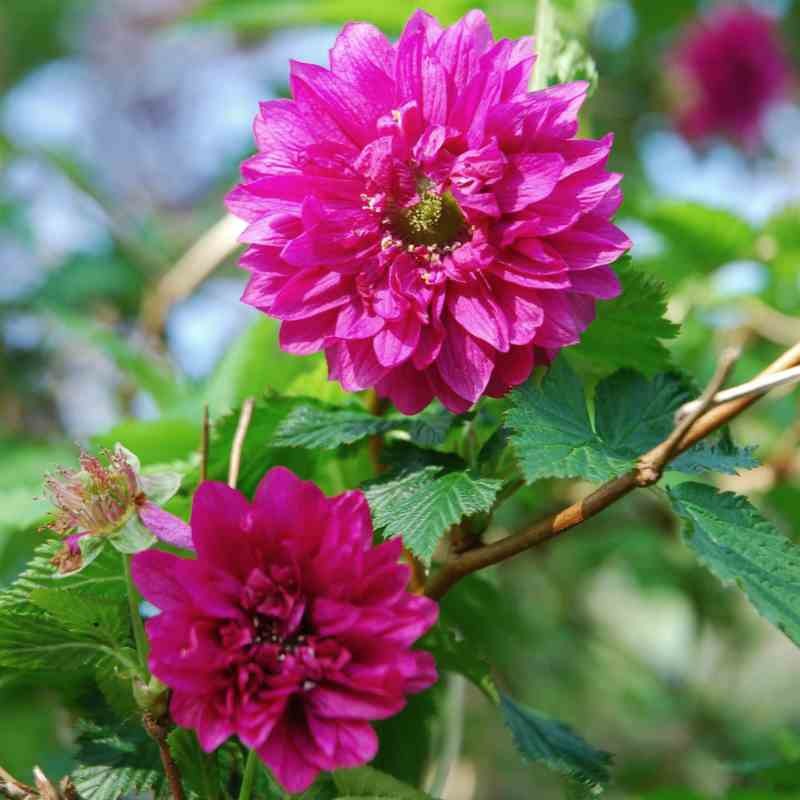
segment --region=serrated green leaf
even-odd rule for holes
[[[345,800],[345,798],[360,798],[364,800],[371,800],[387,798],[394,800],[431,800],[430,796],[390,776],[371,767],[361,767],[361,768],[338,770],[333,773],[334,782],[339,792],[338,800]]]
[[[119,662],[125,662],[129,629],[123,608],[125,588],[121,573],[121,562],[118,555],[106,552],[96,559],[90,570],[72,576],[58,578],[50,560],[61,544],[55,540],[39,545],[27,568],[8,589],[0,593],[0,664],[10,669],[21,670],[57,671],[66,675],[71,669],[77,672],[96,667],[104,658],[113,657]]]
[[[211,790],[216,791],[215,797],[221,798],[220,788],[220,777],[217,759],[217,753],[205,754],[199,744],[195,731],[182,728],[176,728],[169,733],[167,740],[171,752],[179,769],[184,786],[193,792],[203,800],[209,800]],[[283,793],[277,794],[269,793],[268,797],[283,798]]]
[[[31,603],[47,612],[69,632],[84,639],[113,647],[127,643],[130,629],[124,602],[121,598],[82,591],[72,587],[68,589],[56,588],[40,588],[33,591],[30,596]]]
[[[724,583],[733,582],[743,590],[757,611],[788,636],[796,644],[800,645],[800,548],[784,536],[745,498],[728,492],[719,494],[712,486],[689,482],[670,489],[669,494],[676,512],[685,522],[685,540],[702,562]]]
[[[525,477],[530,482],[546,477],[574,477],[579,476],[598,481],[624,470],[627,462],[616,460],[610,463],[599,439],[592,427],[587,408],[586,398],[581,383],[564,358],[559,358],[553,364],[539,387],[530,381],[512,393],[512,406],[507,415],[506,422],[514,432],[512,439]]]
[[[594,481],[605,481],[632,468],[637,458],[665,439],[673,429],[675,412],[691,397],[686,385],[678,375],[666,372],[649,380],[630,370],[622,370],[601,381],[596,390],[594,426],[589,417],[586,398],[581,383],[564,358],[558,358],[538,387],[531,381],[511,393],[512,406],[507,415],[507,423],[513,432],[512,439],[525,477],[530,482],[549,477],[580,477]],[[714,470],[731,473],[756,466],[751,450],[735,448],[725,434],[714,441],[707,441],[692,448],[669,465],[671,469],[692,473]]]
[[[435,446],[443,441],[455,418],[451,413],[443,411],[431,412],[413,417],[377,417],[355,406],[341,407],[331,406],[306,398],[298,398],[299,405],[292,409],[278,428],[274,440],[274,445],[278,447],[297,447],[331,449],[354,443],[368,437],[387,433],[391,431],[405,431],[414,442],[424,446]]]
[[[169,794],[160,760],[157,746],[140,725],[115,725],[113,730],[85,723],[78,741],[77,766],[71,773],[74,784],[80,796],[86,800],[119,800],[123,797],[138,795],[145,792],[152,792],[155,800],[166,800]]]
[[[304,399],[304,402],[293,409],[279,426],[274,439],[274,445],[278,447],[297,447],[331,449],[391,430],[392,422],[386,418],[378,417],[354,407],[337,408],[329,407]]]
[[[90,571],[64,577],[60,577],[50,561],[62,546],[59,540],[49,540],[39,545],[36,549],[33,557],[25,569],[8,589],[0,592],[0,608],[15,606],[22,609],[29,604],[32,592],[38,589],[76,590],[85,593],[92,593],[100,595],[113,595],[123,599],[125,595],[125,587],[120,556],[112,551],[106,550],[94,562]]]
[[[613,265],[622,285],[622,294],[614,300],[598,303],[596,318],[584,333],[579,344],[567,351],[570,357],[595,373],[606,374],[623,367],[632,367],[649,376],[670,367],[670,354],[661,341],[674,338],[680,328],[664,317],[667,307],[665,287],[649,275],[630,267],[630,259],[626,256]]]
[[[477,478],[468,471],[442,473],[442,467],[432,466],[372,485],[365,490],[376,528],[382,529],[386,537],[401,535],[405,546],[426,563],[430,563],[441,536],[451,527],[467,516],[489,511],[501,486],[501,481]]]
[[[608,753],[594,748],[565,725],[525,706],[519,704],[506,695],[501,693],[501,707],[505,721],[511,731],[515,744],[526,760],[535,763],[540,763],[597,793],[601,791],[610,779],[609,767],[613,757]]]
[[[27,612],[14,608],[3,608],[0,614],[0,667],[23,671],[49,671],[56,670],[61,673],[73,671],[77,673],[96,666],[102,659],[111,654],[108,646],[94,641],[82,640],[66,629],[51,615],[31,611]]]
[[[94,679],[108,705],[118,717],[124,720],[130,720],[141,715],[133,696],[130,672],[112,657],[100,659],[94,671]],[[127,656],[135,663],[136,657],[135,650],[131,649]]]

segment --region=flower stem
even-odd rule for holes
[[[246,762],[242,784],[238,800],[250,800],[255,782],[258,764],[258,756],[254,750],[250,750]]]
[[[139,596],[132,579],[131,570],[130,555],[123,554],[124,573],[131,621],[140,668],[145,678],[149,678],[149,672],[147,666],[148,645],[143,622],[139,609]]]
[[[433,797],[442,796],[450,773],[460,754],[463,742],[466,679],[459,675],[448,675],[447,682],[445,706],[444,734],[441,746],[441,752],[434,776],[428,789],[428,793]]]

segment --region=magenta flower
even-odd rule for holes
[[[621,202],[620,175],[606,171],[612,136],[597,141],[575,139],[587,85],[581,81],[531,93],[526,90],[534,59],[531,39],[494,41],[484,14],[474,11],[445,30],[429,14],[417,11],[394,46],[373,26],[357,23],[345,26],[330,53],[331,69],[291,62],[292,100],[266,101],[254,123],[258,153],[242,165],[244,181],[226,198],[230,210],[250,224],[240,239],[249,245],[240,264],[252,273],[242,300],[281,320],[281,347],[299,355],[325,350],[331,376],[352,392],[372,386],[407,415],[418,412],[436,396],[453,412],[464,412],[484,394],[500,396],[528,377],[535,363],[547,363],[563,347],[575,344],[594,316],[595,300],[615,297],[621,289],[610,264],[631,245],[625,235],[609,221]]]
[[[765,113],[771,105],[785,96],[792,82],[792,68],[782,45],[776,23],[770,16],[748,5],[720,5],[705,18],[692,24],[683,34],[668,56],[668,70],[678,127],[687,138],[697,140],[716,134],[727,135],[751,149],[759,142]]]
[[[170,710],[177,724],[195,729],[205,751],[212,751],[233,734],[258,753],[289,792],[305,791],[319,771],[362,765],[376,755],[377,737],[369,722],[395,715],[405,706],[405,695],[427,689],[438,678],[432,655],[409,647],[434,624],[438,613],[435,602],[406,592],[410,568],[398,563],[402,543],[396,538],[375,547],[369,510],[363,494],[354,490],[328,500],[313,483],[301,481],[285,468],[273,468],[260,483],[252,505],[238,492],[220,483],[204,482],[195,495],[190,524],[198,559],[189,560],[153,550],[135,556],[132,575],[144,596],[163,611],[146,624],[151,645],[150,666],[154,675],[173,689]]]

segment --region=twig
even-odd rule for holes
[[[156,743],[158,747],[163,768],[169,785],[173,800],[185,800],[185,795],[183,789],[179,770],[172,756],[167,739],[169,729],[167,724],[155,719],[150,713],[144,713],[143,718],[143,723],[147,732]]]
[[[759,396],[775,388],[800,381],[800,367],[793,367],[771,375],[765,375],[731,388],[719,392],[714,395],[711,405],[717,405],[737,399],[754,395]],[[697,400],[686,404],[679,409],[676,416],[677,420],[694,413],[701,400]]]
[[[161,334],[168,314],[173,305],[188,296],[210,276],[213,272],[238,246],[238,237],[245,228],[245,223],[230,215],[226,215],[202,235],[161,279],[144,303],[142,320],[145,330],[156,336]]]
[[[639,487],[651,485],[659,479],[660,471],[657,478],[652,470],[663,470],[667,463],[739,415],[756,402],[763,394],[752,394],[709,408],[684,430],[678,440],[671,434],[666,440],[641,457],[634,469],[607,482],[582,500],[504,539],[453,557],[436,573],[429,578],[425,588],[425,594],[436,599],[440,598],[459,580],[467,575],[512,557],[579,525]],[[800,364],[800,343],[796,343],[763,371],[759,377],[776,374]]]
[[[0,797],[8,798],[11,800],[25,800],[36,797],[37,793],[35,789],[17,780],[0,766]]]
[[[47,777],[39,767],[35,765],[33,772],[35,783],[35,788],[17,780],[0,766],[0,797],[10,800],[80,800],[72,780],[68,777],[63,778],[57,788]]]
[[[202,428],[201,439],[200,468],[200,481],[203,482],[207,480],[208,472],[208,467],[210,448],[210,433],[209,410],[208,404],[205,404],[203,408]]]
[[[800,321],[798,317],[784,314],[772,308],[758,298],[752,297],[745,297],[742,303],[743,308],[748,317],[744,323],[755,333],[765,339],[782,346],[788,346],[800,337]]]
[[[228,476],[228,484],[231,488],[235,488],[238,480],[241,463],[242,450],[247,432],[252,416],[254,404],[254,398],[250,397],[245,400],[242,406],[238,423],[233,442],[231,451]]]
[[[675,428],[665,441],[656,462],[648,460],[649,453],[640,459],[637,466],[642,485],[651,485],[659,480],[666,464],[675,457],[680,442],[695,423],[715,402],[715,397],[725,382],[740,355],[739,348],[731,348],[723,351],[714,375],[704,391],[696,401],[682,407],[687,410],[682,414],[678,413]]]

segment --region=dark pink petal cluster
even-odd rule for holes
[[[783,47],[775,19],[747,4],[727,4],[716,7],[708,16],[693,23],[682,35],[668,56],[668,74],[679,128],[688,139],[697,140],[714,135],[726,135],[751,148],[757,144],[761,136],[765,112],[777,101],[785,96],[793,80],[792,67]]]
[[[437,607],[433,600],[408,594],[409,567],[398,563],[402,544],[397,538],[375,547],[368,505],[361,491],[327,499],[313,483],[301,481],[285,468],[274,468],[261,480],[252,505],[238,492],[216,482],[203,483],[195,495],[191,519],[196,561],[153,550],[134,556],[133,576],[141,592],[163,612],[147,622],[151,672],[172,689],[170,712],[178,724],[195,730],[204,749],[211,752],[234,733],[261,757],[289,792],[304,791],[320,771],[362,765],[375,756],[378,742],[370,721],[394,716],[404,707],[406,695],[424,690],[438,678],[431,654],[409,649],[436,621]]]
[[[475,10],[447,29],[421,10],[413,15],[395,45],[369,24],[347,24],[330,52],[330,69],[291,62],[291,99],[264,102],[254,124],[258,153],[243,164],[243,182],[227,196],[230,210],[249,224],[241,239],[249,246],[240,263],[252,274],[242,300],[281,320],[281,347],[299,355],[325,350],[330,376],[352,391],[373,387],[405,413],[417,413],[436,396],[453,412],[465,411],[484,394],[499,396],[526,379],[535,364],[549,361],[563,347],[576,343],[595,315],[595,300],[615,297],[621,288],[610,266],[631,244],[610,221],[621,202],[620,176],[605,169],[613,139],[578,140],[578,113],[588,86],[580,82],[527,92],[534,57],[531,39],[494,41],[485,16]]]

